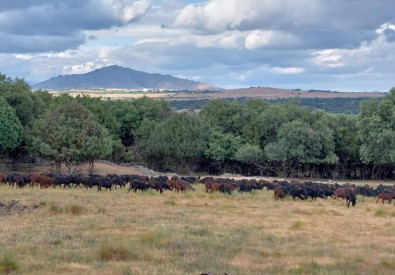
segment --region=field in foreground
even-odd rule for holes
[[[112,192],[78,189],[50,189],[26,188],[18,190],[2,185],[0,189],[0,203],[10,205],[13,200],[17,200],[18,211],[0,211],[0,273],[10,271],[20,274],[199,274],[203,272],[238,274],[393,274],[395,267],[395,208],[393,204],[375,204],[375,199],[359,198],[356,207],[347,209],[344,200],[293,201],[290,197],[282,201],[274,201],[272,191],[258,191],[252,194],[206,194],[200,184],[195,192],[179,194],[168,191],[162,194],[151,191],[145,194],[126,193],[126,189],[117,189]]]

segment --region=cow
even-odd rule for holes
[[[50,187],[51,186],[55,183],[54,182],[53,178],[44,175],[38,174],[31,174],[30,176],[30,180],[32,184],[36,184],[35,183],[39,185],[41,189]]]
[[[354,193],[349,193],[346,198],[346,204],[348,209],[351,202],[353,207],[354,207],[356,203],[356,195],[352,194]]]
[[[99,184],[97,186],[97,191],[101,191],[101,189],[103,186],[106,190],[106,192],[109,188],[110,192],[111,192],[113,184],[110,180],[106,179],[101,179],[100,181],[99,179]]]
[[[285,194],[281,186],[277,185],[274,189],[274,196],[276,201],[280,199],[280,200],[284,200],[283,199],[285,196]]]
[[[307,199],[307,198],[304,193],[302,189],[298,186],[292,186],[291,189],[290,193],[294,201],[297,198],[301,200],[303,200]]]
[[[222,193],[231,195],[234,190],[235,188],[236,190],[236,186],[231,183],[225,182],[221,183],[220,182],[219,191]]]
[[[238,186],[239,190],[240,193],[247,192],[252,193],[252,190],[257,189],[256,185],[254,184],[249,184],[243,183]]]
[[[0,183],[2,183],[7,184],[8,180],[7,181],[7,176],[4,174],[0,173]]]
[[[326,199],[326,198],[321,191],[316,188],[315,188],[308,186],[303,186],[302,189],[303,192],[305,197],[311,197],[311,201],[316,200],[317,197]]]
[[[189,182],[182,180],[178,179],[180,180],[173,180],[173,189],[174,187],[177,193],[180,192],[178,191],[185,192],[186,190],[190,190],[195,191],[195,190]]]
[[[137,190],[141,190],[142,193],[152,187],[153,186],[149,184],[140,180],[136,179],[135,179],[131,181],[128,191],[128,193],[133,189],[136,194],[137,192]]]
[[[378,195],[378,200],[377,198],[376,205],[377,203],[381,198],[383,205],[386,199],[390,205],[391,204],[393,197],[394,199],[395,193],[389,193],[383,192]]]
[[[347,188],[337,188],[334,192],[333,197],[334,199],[339,198],[346,199],[348,194],[349,194],[349,192]]]

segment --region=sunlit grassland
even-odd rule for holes
[[[18,199],[24,205],[38,204],[40,208],[13,215],[0,217],[0,274],[7,265],[17,274],[199,274],[203,272],[238,274],[393,274],[395,267],[395,205],[375,204],[375,199],[360,198],[355,208],[348,208],[343,200],[294,201],[288,197],[283,201],[275,201],[271,191],[258,191],[253,194],[206,194],[202,186],[198,186],[196,192],[179,194],[168,191],[162,194],[151,191],[145,194],[127,193],[125,189],[99,192],[93,189],[50,189],[27,188],[19,190],[0,185],[0,203]]]

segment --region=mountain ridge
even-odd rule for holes
[[[149,73],[115,65],[105,67],[83,74],[59,75],[31,86],[34,89],[65,90],[70,89],[157,89],[180,90],[198,90],[213,89],[218,90],[218,88],[208,83],[200,82],[157,73]]]

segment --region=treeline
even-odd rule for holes
[[[33,162],[43,158],[54,161],[60,169],[63,164],[71,172],[80,163],[88,161],[93,169],[95,159],[104,159],[116,162],[135,162],[160,171],[222,173],[226,172],[253,175],[307,177],[395,179],[395,87],[382,101],[374,100],[362,101],[359,115],[332,114],[319,110],[312,110],[292,102],[273,104],[257,99],[248,100],[243,104],[235,101],[215,100],[209,101],[199,114],[178,113],[171,110],[167,102],[145,98],[128,101],[104,101],[96,98],[82,97],[72,98],[66,94],[55,97],[45,91],[32,91],[24,79],[12,79],[0,74],[0,150],[3,161],[10,160],[15,166],[20,162]]]
[[[300,106],[305,106],[311,109],[320,109],[330,113],[349,114],[359,114],[360,104],[363,101],[370,100],[366,97],[352,98],[344,98],[336,97],[334,98],[295,98],[273,99],[263,99],[267,102],[273,104],[291,102],[296,104]],[[194,100],[173,100],[169,101],[169,105],[174,109],[179,110],[188,110],[201,109],[211,100],[207,99],[198,99]],[[240,98],[235,98],[223,99],[229,101],[236,101],[243,104],[252,98],[242,97]]]

